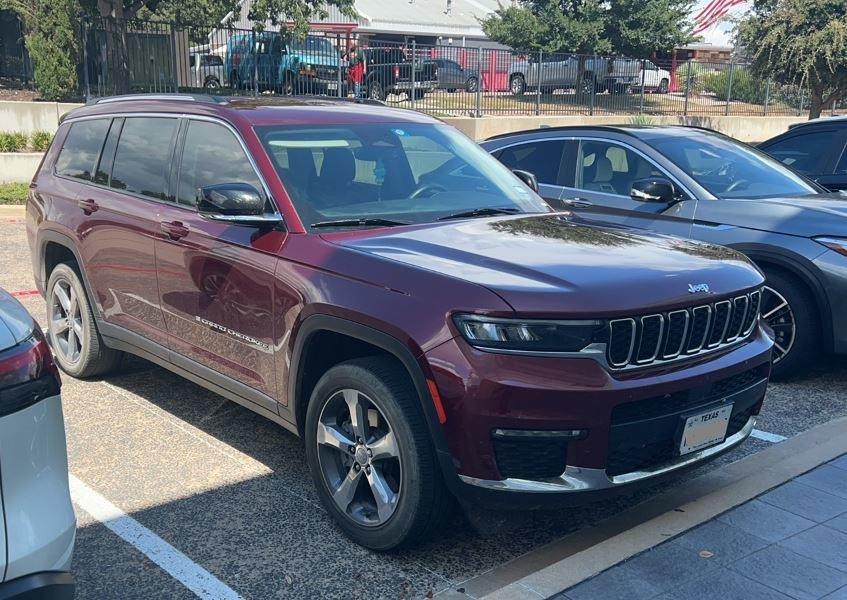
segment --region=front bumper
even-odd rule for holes
[[[747,341],[724,352],[640,372],[611,374],[591,359],[519,356],[480,352],[456,338],[426,353],[447,418],[443,426],[451,465],[455,467],[453,492],[477,503],[501,506],[543,506],[547,504],[578,504],[631,487],[649,483],[716,457],[742,443],[752,430],[764,396],[770,371],[771,340],[760,327]],[[690,454],[679,456],[676,434],[682,416],[729,403],[734,407],[725,441]],[[511,460],[523,447],[517,442],[504,447],[497,438],[500,430],[526,430],[582,432],[558,446],[534,448],[527,455]],[[539,461],[551,466],[539,468]]]
[[[29,575],[0,584],[0,600],[73,600],[75,593],[75,585],[72,575],[67,572],[43,572]]]

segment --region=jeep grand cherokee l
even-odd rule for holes
[[[321,501],[343,530],[367,548],[388,549],[417,542],[442,519],[452,498],[498,506],[583,502],[706,460],[741,443],[751,432],[767,386],[772,342],[757,320],[762,275],[740,254],[720,247],[610,227],[585,226],[567,213],[556,213],[501,164],[453,128],[414,112],[326,99],[230,99],[132,96],[105,100],[74,110],[65,117],[32,185],[26,214],[35,276],[53,314],[49,334],[60,367],[75,377],[102,375],[118,366],[122,351],[140,355],[252,409],[305,438],[306,455]],[[74,301],[67,308],[59,290],[72,290]],[[70,312],[75,327],[55,326]]]

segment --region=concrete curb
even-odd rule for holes
[[[25,218],[25,205],[0,205],[0,218]]]
[[[715,517],[720,514],[847,452],[847,418],[840,418],[814,428],[738,461],[705,474],[679,488],[670,490],[599,524],[550,543],[465,583],[466,594],[488,600],[507,600],[531,598],[548,598],[609,568]]]

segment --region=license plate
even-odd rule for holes
[[[336,90],[338,89],[338,85],[337,82],[332,82],[327,84],[327,89],[330,90]]]
[[[733,406],[729,404],[718,408],[715,408],[687,417],[683,424],[679,449],[680,455],[688,454],[724,441]]]

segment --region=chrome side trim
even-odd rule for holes
[[[663,475],[706,459],[737,446],[750,435],[755,425],[756,417],[752,416],[740,431],[726,439],[723,443],[701,450],[648,470],[638,471],[610,477],[606,473],[604,469],[596,469],[567,466],[565,472],[557,478],[536,481],[513,478],[501,480],[484,480],[463,475],[459,475],[460,480],[467,484],[493,490],[513,492],[558,493],[589,491],[613,488]]]

